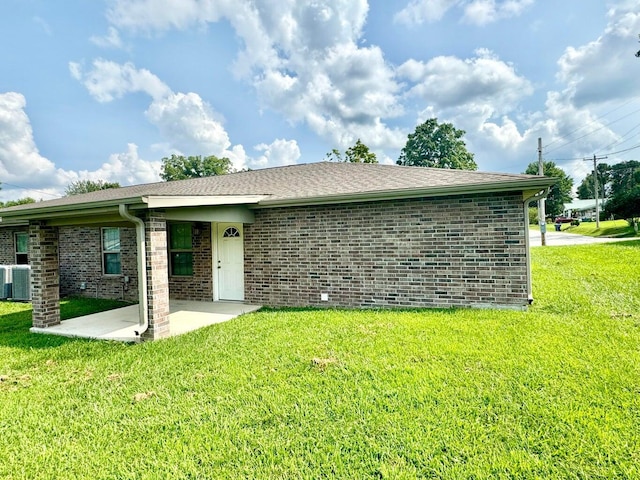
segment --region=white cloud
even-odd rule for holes
[[[99,102],[110,102],[129,93],[142,92],[146,93],[155,99],[165,97],[171,93],[169,87],[153,74],[145,69],[137,69],[132,63],[128,62],[123,65],[103,59],[97,59],[93,62],[91,71],[85,73],[81,65],[75,62],[69,62],[70,74],[76,79],[82,82],[92,96]]]
[[[393,16],[396,22],[407,25],[417,25],[439,21],[451,9],[457,7],[463,10],[463,22],[482,26],[490,23],[520,15],[526,8],[533,4],[535,0],[412,0],[409,4]]]
[[[30,196],[37,199],[49,199],[53,196],[61,196],[69,183],[83,179],[114,181],[126,185],[159,180],[160,162],[149,162],[139,158],[136,145],[129,144],[127,152],[113,155],[98,169],[94,171],[85,170],[79,171],[66,170],[56,167],[54,163],[40,154],[34,140],[31,123],[25,111],[26,101],[22,94],[14,92],[0,94],[0,181],[7,183],[0,191],[0,199],[9,200]],[[20,187],[29,187],[16,190],[15,186]]]
[[[183,29],[227,19],[244,45],[235,62],[234,73],[254,85],[264,107],[281,113],[292,122],[305,122],[315,132],[339,147],[348,146],[359,137],[374,148],[387,139],[397,137],[397,132],[387,127],[384,119],[400,115],[402,111],[398,96],[399,87],[394,78],[393,68],[387,64],[381,50],[375,46],[364,48],[358,46],[368,11],[367,0],[320,0],[312,2],[261,0],[252,1],[244,0],[228,1],[112,0],[107,16],[115,27],[135,31],[161,31],[172,28]]]
[[[60,169],[56,169],[54,163],[41,155],[36,146],[30,121],[25,111],[26,101],[22,94],[14,92],[0,93],[0,181],[20,186],[27,185],[34,189],[58,188],[73,180],[75,175]],[[13,196],[4,189],[0,193],[5,198],[14,198],[26,196],[21,193]]]
[[[104,36],[94,36],[90,37],[90,41],[96,45],[100,47],[107,48],[115,48],[119,49],[125,47],[120,37],[118,30],[111,26],[108,29],[108,33]]]
[[[151,123],[157,126],[163,137],[169,139],[173,148],[177,149],[186,154],[193,154],[193,152],[201,152],[205,155],[215,155],[219,156],[231,145],[228,135],[221,122],[217,119],[214,111],[200,96],[194,93],[172,93],[164,97],[154,99],[146,112],[147,117]]]
[[[620,6],[609,11],[609,21],[602,35],[595,40],[579,47],[568,47],[558,62],[559,68],[557,79],[567,84],[566,95],[571,96],[577,105],[595,104],[616,99],[630,98],[640,96],[640,82],[637,81],[638,61],[634,56],[635,51],[634,47],[640,31],[640,13],[637,12],[639,2],[634,2],[635,6],[630,11]]]
[[[491,0],[473,0],[464,7],[463,21],[469,23],[482,26],[504,19],[518,16],[528,7],[533,4],[534,0],[507,0],[503,1]]]
[[[143,92],[149,95],[152,100],[146,112],[146,116],[152,124],[156,126],[166,141],[166,150],[189,155],[196,154],[226,156],[231,145],[228,135],[222,123],[222,118],[196,93],[175,93],[155,75],[145,69],[138,69],[131,63],[120,64],[102,59],[98,59],[93,62],[93,68],[86,73],[78,63],[69,63],[72,76],[81,82],[98,102],[109,102],[130,93]],[[235,157],[241,169],[243,164],[237,151]]]
[[[476,57],[465,60],[450,56],[435,57],[426,63],[410,60],[398,68],[398,75],[414,83],[407,94],[419,97],[436,110],[441,110],[455,108],[464,110],[485,120],[496,114],[506,113],[515,109],[522,98],[533,93],[533,87],[527,79],[517,74],[513,65],[503,62],[488,50],[477,50]]]
[[[257,158],[253,159],[249,162],[249,166],[255,168],[260,168],[268,166],[289,165],[295,164],[301,155],[299,147],[295,140],[277,139],[269,145],[263,143],[255,146],[255,150],[263,153]]]
[[[430,23],[440,20],[448,10],[461,3],[461,0],[411,0],[411,2],[394,16],[394,20],[399,23],[407,25],[419,25],[423,23]]]
[[[144,160],[139,157],[137,145],[130,143],[127,147],[127,151],[110,155],[108,161],[102,164],[100,168],[94,171],[88,171],[84,170],[77,173],[81,179],[99,180],[106,180],[119,183],[122,185],[130,185],[160,181],[161,161],[148,161]]]

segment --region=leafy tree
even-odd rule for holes
[[[545,202],[545,213],[549,216],[553,217],[562,214],[565,203],[569,203],[572,199],[571,193],[573,185],[573,179],[565,173],[563,169],[559,167],[553,162],[549,161],[543,163],[543,172],[545,176],[559,178],[558,182],[552,186]],[[538,175],[538,162],[533,162],[528,165],[525,174]],[[534,206],[536,202],[532,202],[529,206]]]
[[[37,201],[36,200],[30,197],[26,197],[21,199],[15,200],[10,200],[6,202],[0,202],[0,208],[6,208],[19,205],[35,203]]]
[[[610,184],[611,196],[615,196],[622,192],[633,189],[635,186],[640,185],[640,161],[631,160],[630,161],[622,162],[611,166],[610,175]]]
[[[638,226],[637,220],[640,215],[640,161],[631,160],[630,161],[622,162],[612,166],[610,171],[611,175],[610,180],[610,184],[611,194],[605,205],[604,210],[606,215],[612,215],[618,218],[622,218],[627,219],[637,232]]]
[[[611,197],[606,203],[604,207],[605,214],[608,216],[612,215],[615,217],[627,219],[630,224],[634,226],[636,233],[638,232],[638,225],[637,218],[640,217],[640,185],[637,185],[629,190],[621,190]]]
[[[69,184],[65,190],[65,195],[68,196],[87,193],[102,190],[114,188],[120,188],[120,184],[117,182],[106,182],[102,180],[95,181],[89,180],[79,180]]]
[[[227,174],[232,172],[232,165],[231,160],[225,157],[221,158],[212,155],[203,158],[202,156],[191,156],[187,157],[173,154],[171,157],[166,157],[162,159],[161,178],[166,181],[181,180],[185,179]]]
[[[598,197],[601,199],[606,198],[608,191],[607,187],[610,182],[610,173],[611,167],[605,163],[597,164],[598,176]],[[579,199],[591,199],[595,198],[594,189],[594,181],[593,172],[590,172],[583,180],[577,189],[577,194]]]
[[[363,143],[358,139],[356,143],[345,151],[345,158],[343,159],[341,152],[337,149],[332,149],[331,152],[327,153],[326,158],[330,161],[335,160],[340,162],[361,163],[366,163],[377,164],[378,162],[375,153],[371,152],[368,146]]]
[[[469,170],[477,170],[477,165],[474,160],[474,155],[467,150],[466,145],[462,138],[466,132],[455,128],[451,123],[438,123],[437,118],[431,118],[416,127],[415,132],[409,135],[405,146],[402,150],[397,164],[402,165],[430,167]]]

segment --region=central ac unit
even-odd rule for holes
[[[12,296],[13,300],[23,301],[27,301],[31,300],[31,271],[29,266],[23,265],[18,266],[13,266],[11,274],[12,278]]]
[[[3,265],[0,268],[0,300],[5,300],[11,297],[11,267]]]

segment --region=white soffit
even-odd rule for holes
[[[142,197],[143,202],[146,203],[148,208],[167,208],[197,206],[234,205],[245,204],[256,204],[262,200],[268,198],[270,195],[224,195],[220,196],[148,196]]]

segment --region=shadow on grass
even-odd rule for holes
[[[633,240],[614,242],[608,242],[605,244],[609,247],[618,248],[623,247],[628,248],[630,247],[638,249],[640,248],[640,237],[639,239]]]
[[[74,342],[90,342],[95,340],[61,336],[57,335],[37,333],[31,333],[29,330],[32,325],[32,309],[30,306],[21,310],[0,315],[0,346],[27,349],[40,349],[53,348]],[[121,301],[80,298],[69,298],[60,301],[61,321],[65,320],[125,306],[130,304]],[[20,305],[7,302],[7,304],[16,306]]]
[[[0,316],[0,346],[25,349],[37,349],[54,348],[71,342],[78,341],[78,339],[53,335],[37,334],[28,331],[32,324],[31,314],[32,310],[28,309],[23,311],[5,314]]]

